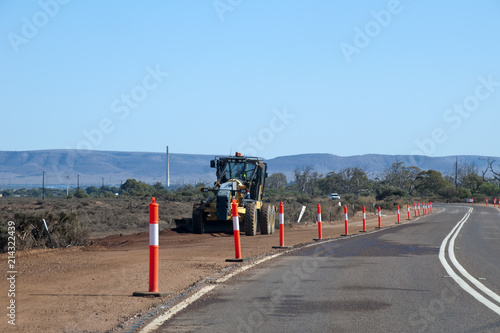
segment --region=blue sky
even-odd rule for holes
[[[172,153],[224,154],[237,151],[266,158],[305,153],[329,153],[344,156],[373,153],[442,156],[464,154],[500,156],[497,139],[500,104],[500,3],[496,1],[272,1],[221,0],[211,1],[93,1],[0,1],[0,52],[2,56],[0,71],[2,150],[76,149],[163,152],[168,144]]]

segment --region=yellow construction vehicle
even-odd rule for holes
[[[244,231],[247,236],[254,236],[260,228],[261,234],[270,234],[274,233],[277,213],[276,206],[262,203],[263,192],[267,173],[267,165],[262,159],[255,157],[245,157],[236,152],[235,156],[228,156],[218,157],[210,161],[210,166],[216,169],[217,180],[212,188],[201,188],[202,192],[210,192],[209,198],[205,201],[195,203],[193,207],[192,224],[194,233],[204,234],[207,224],[223,223],[227,224],[232,222],[231,203],[234,198],[237,202],[240,225],[240,230]]]

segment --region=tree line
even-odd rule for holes
[[[444,175],[437,170],[422,170],[414,166],[407,166],[401,161],[396,161],[380,175],[370,176],[367,171],[367,167],[348,167],[338,171],[331,171],[323,175],[316,173],[310,165],[294,169],[292,180],[288,180],[284,173],[275,173],[269,176],[266,182],[266,195],[277,198],[281,196],[310,197],[326,196],[333,192],[345,196],[363,197],[374,196],[376,200],[383,200],[389,197],[396,198],[425,197],[439,198],[444,201],[455,202],[474,197],[477,201],[489,198],[500,197],[500,173],[494,170],[494,160],[488,159],[487,168],[481,169],[474,163],[458,162],[454,171]],[[70,190],[68,197],[82,198],[95,198],[125,196],[136,197],[154,197],[167,200],[197,200],[205,196],[199,192],[199,188],[209,185],[202,182],[195,184],[178,184],[173,188],[167,188],[159,182],[151,185],[134,179],[128,179],[120,186],[92,186]],[[5,190],[0,192],[4,196],[42,197],[42,188],[27,189]],[[66,189],[45,188],[45,197],[67,197]]]
[[[331,171],[324,175],[316,173],[310,165],[294,169],[293,180],[289,182],[284,174],[280,173],[273,174],[268,178],[266,187],[274,194],[282,193],[313,196],[325,196],[333,192],[342,195],[366,196],[373,195],[379,200],[383,200],[388,197],[429,197],[440,198],[448,202],[459,201],[467,198],[476,197],[479,201],[488,198],[500,197],[500,173],[493,170],[494,160],[489,160],[487,169],[481,169],[474,163],[462,162],[457,164],[454,171],[444,175],[440,172],[435,170],[423,170],[414,166],[407,166],[401,161],[396,161],[381,174],[370,178],[366,167],[348,167],[338,171]]]

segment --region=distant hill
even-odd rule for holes
[[[11,184],[41,184],[42,178],[42,171],[45,171],[45,184],[66,184],[66,176],[70,177],[70,185],[76,185],[79,174],[80,186],[101,185],[103,180],[105,184],[118,185],[130,178],[144,181],[149,183],[160,182],[165,183],[166,177],[166,155],[160,153],[132,152],[60,150],[42,150],[38,151],[7,152],[0,150],[0,187]],[[207,181],[213,178],[213,173],[209,166],[209,161],[214,156],[204,155],[182,154],[170,154],[171,176],[171,184],[180,183],[188,183],[200,181]]]
[[[100,186],[104,180],[105,185],[117,185],[129,178],[140,180],[150,183],[159,182],[166,183],[166,158],[165,153],[99,151],[55,150],[40,150],[38,151],[22,151],[16,152],[0,151],[0,188],[12,185],[40,186],[42,181],[42,171],[45,171],[45,184],[50,185],[66,185],[66,176],[70,176],[69,186],[76,186],[78,174],[81,186]],[[388,155],[372,154],[343,157],[331,154],[302,154],[290,156],[282,156],[267,160],[269,174],[276,173],[284,173],[289,181],[293,180],[293,173],[294,169],[310,165],[314,171],[324,175],[331,171],[338,171],[347,167],[362,167],[372,177],[382,174],[386,168],[396,161],[403,161],[406,166],[416,166],[423,170],[434,169],[445,174],[453,172],[456,156],[436,157],[405,155]],[[184,183],[211,182],[215,179],[214,170],[209,167],[209,162],[216,155],[186,154],[170,154],[170,165],[171,185]],[[485,169],[487,165],[485,156],[464,155],[457,158],[461,161],[475,162],[480,168]],[[500,157],[492,157],[499,162]]]

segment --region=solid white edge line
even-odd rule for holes
[[[201,288],[199,291],[182,302],[176,305],[160,316],[156,318],[142,329],[140,332],[143,333],[148,333],[153,331],[157,329],[173,316],[177,313],[185,308],[210,291],[216,287],[216,285],[212,285]]]
[[[471,275],[458,261],[455,256],[454,252],[454,248],[455,240],[459,233],[462,228],[470,215],[470,211],[466,219],[462,222],[454,235],[451,239],[449,243],[448,249],[448,253],[452,263],[463,276],[472,283],[485,294],[490,297],[497,302],[500,303],[500,296],[488,288]]]
[[[442,265],[445,269],[449,276],[454,279],[457,284],[465,291],[482,303],[491,310],[500,315],[500,307],[489,300],[472,288],[460,277],[455,273],[446,260],[445,256],[445,252],[446,244],[452,235],[457,230],[459,226],[464,220],[467,214],[458,222],[456,226],[452,230],[445,238],[442,243],[440,248],[439,257]],[[470,214],[471,210],[469,210],[468,214]]]
[[[159,316],[152,321],[141,330],[140,333],[148,333],[153,331],[157,329],[167,321],[173,316],[215,288],[217,285],[226,281],[232,277],[261,263],[286,253],[285,251],[258,260],[248,265],[244,266],[229,274],[216,280],[215,279],[215,284],[203,287],[203,288],[180,303],[168,310],[163,314]]]
[[[219,284],[225,282],[234,276],[259,264],[294,250],[295,249],[290,249],[290,250],[277,253],[255,261],[238,269],[231,273],[216,280],[214,285],[206,286],[180,303],[168,310],[163,314],[157,317],[143,328],[139,333],[148,333],[157,329],[173,316],[207,293],[215,288]],[[303,248],[306,248],[332,242],[339,239],[327,239],[321,242],[312,243],[304,246]],[[378,232],[381,230],[375,230],[374,232]]]
[[[154,319],[141,330],[140,333],[148,333],[153,331],[157,329],[172,317],[179,312],[200,298],[207,293],[214,289],[217,285],[226,281],[232,277],[261,263],[279,256],[289,252],[290,251],[284,251],[258,260],[248,265],[244,266],[233,272],[225,276],[220,278],[215,281],[216,284],[204,287],[194,294],[189,297],[185,300],[168,310],[163,314]],[[323,242],[311,243],[303,247],[305,248],[315,246],[334,241],[335,239],[327,240]],[[455,225],[454,231],[457,227]]]

